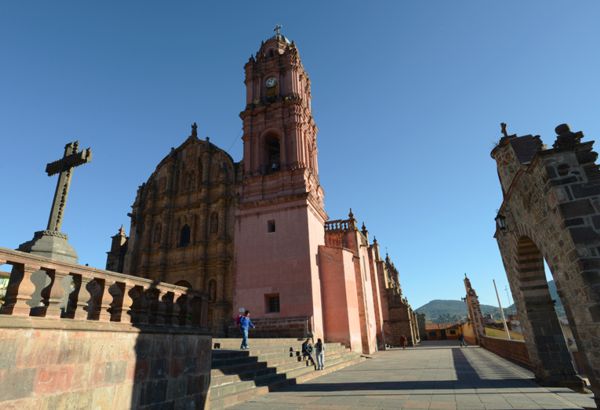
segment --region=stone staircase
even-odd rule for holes
[[[214,338],[213,346],[220,344],[220,348],[213,349],[212,356],[211,384],[209,394],[209,409],[222,409],[250,399],[255,396],[290,385],[303,382],[357,363],[364,360],[359,354],[352,352],[340,343],[326,343],[325,360],[325,369],[317,372],[311,364],[307,366],[306,360],[299,360],[297,352],[301,351],[302,340],[294,339],[250,339],[250,350],[244,351],[239,349],[241,339],[224,339]]]

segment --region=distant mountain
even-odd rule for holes
[[[458,300],[433,300],[415,310],[418,313],[424,313],[428,321],[436,323],[442,323],[455,322],[463,320],[467,317],[467,308],[465,302]],[[554,281],[550,281],[548,284],[551,298],[556,301],[555,308],[559,316],[565,317],[564,308],[558,296]],[[486,315],[490,314],[496,319],[500,319],[501,315],[497,306],[487,305],[481,304],[482,315]],[[505,315],[516,313],[516,308],[514,304],[504,309]]]

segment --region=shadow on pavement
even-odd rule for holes
[[[331,383],[308,383],[287,387],[280,390],[281,391],[309,392],[350,391],[370,390],[374,391],[383,390],[420,390],[443,389],[472,389],[495,388],[510,388],[531,387],[536,386],[532,379],[518,378],[482,379],[477,372],[471,365],[460,348],[456,349],[452,349],[452,356],[456,373],[456,380],[429,380],[407,381],[382,381]]]

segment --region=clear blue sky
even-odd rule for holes
[[[508,122],[510,132],[540,134],[546,143],[553,143],[555,125],[565,121],[591,139],[600,135],[599,99],[600,93],[600,3],[596,1],[407,1],[369,2],[359,1],[247,2],[150,1],[54,2],[0,1],[0,135],[1,149],[0,246],[13,248],[32,237],[33,232],[45,228],[56,180],[45,175],[45,164],[60,157],[65,143],[75,139],[93,148],[93,162],[75,171],[63,228],[80,255],[80,262],[103,268],[110,238],[122,223],[129,229],[128,213],[137,189],[172,146],[178,146],[189,135],[191,122],[198,121],[200,133],[241,160],[241,121],[238,116],[244,105],[243,65],[280,22],[285,35],[295,40],[312,81],[313,111],[320,131],[318,136],[320,171],[330,218],[346,217],[349,207],[388,250],[399,269],[405,293],[415,308],[432,299],[457,299],[464,295],[463,273],[469,273],[483,303],[495,304],[492,277],[502,290],[507,281],[493,236],[495,211],[502,201],[495,166],[488,154],[500,135],[499,122]]]

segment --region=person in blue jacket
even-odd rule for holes
[[[249,328],[255,328],[255,326],[252,322],[250,318],[250,313],[247,309],[242,317],[239,318],[239,324],[242,335],[242,341],[240,349],[245,350],[249,349],[248,344],[248,334]]]

